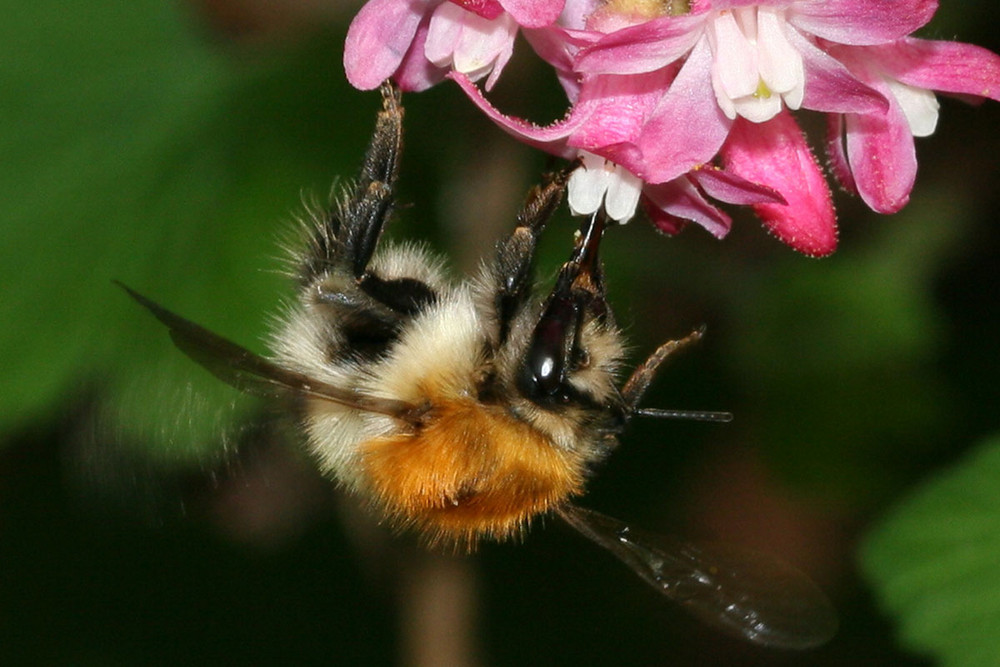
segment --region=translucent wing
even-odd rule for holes
[[[271,397],[278,397],[293,393],[329,401],[364,411],[381,413],[407,420],[415,420],[423,409],[408,402],[360,395],[351,389],[338,387],[284,368],[170,311],[121,283],[116,283],[167,327],[176,346],[189,357],[221,380],[245,392]]]
[[[819,646],[833,637],[838,625],[836,614],[827,598],[810,579],[790,566],[763,554],[726,545],[696,545],[673,538],[643,533],[618,520],[590,510],[568,505],[558,510],[559,516],[582,535],[608,550],[637,573],[641,578],[701,620],[726,632],[758,644],[789,649],[804,649]]]

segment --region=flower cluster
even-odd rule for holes
[[[405,90],[420,90],[451,77],[497,125],[519,139],[554,154],[583,162],[571,180],[568,198],[574,213],[587,214],[602,206],[613,219],[627,220],[641,203],[657,227],[672,234],[693,221],[720,238],[728,232],[732,220],[711,201],[751,206],[774,235],[803,253],[822,256],[836,249],[836,220],[828,183],[792,112],[804,108],[827,115],[827,150],[835,179],[877,212],[892,213],[906,205],[917,172],[913,137],[933,133],[939,111],[934,91],[1000,100],[1000,57],[984,49],[963,43],[917,39],[910,34],[928,23],[937,8],[937,0],[370,0],[351,25],[344,54],[348,79],[359,88],[370,89],[391,77]],[[491,105],[475,82],[483,78],[488,92],[509,60],[519,31],[535,52],[555,69],[571,105],[564,119],[545,127],[505,115]]]

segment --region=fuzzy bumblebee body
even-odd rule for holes
[[[643,533],[616,519],[574,505],[593,467],[616,446],[618,435],[633,415],[688,417],[727,422],[729,413],[670,411],[637,407],[661,363],[676,351],[701,337],[700,331],[662,345],[618,387],[615,377],[623,355],[622,337],[606,301],[598,252],[606,219],[599,213],[585,223],[549,294],[535,294],[533,261],[537,239],[561,198],[569,172],[558,173],[530,192],[513,231],[472,279],[455,285],[444,276],[440,263],[420,248],[406,245],[379,247],[381,233],[392,212],[402,134],[399,92],[383,86],[383,106],[359,176],[331,212],[313,216],[305,250],[295,253],[299,292],[273,331],[270,359],[258,355],[170,311],[125,286],[125,290],[167,326],[177,347],[218,377],[242,390],[293,400],[310,451],[323,473],[360,495],[396,526],[415,528],[428,542],[471,548],[482,538],[503,539],[520,535],[533,517],[549,512],[620,559],[649,584],[713,626],[756,643],[803,649],[826,642],[836,629],[836,617],[824,596],[804,575],[772,559],[728,547],[697,546]]]
[[[536,242],[560,200],[571,169],[551,176],[529,193],[512,233],[497,244],[492,260],[485,261],[472,279],[456,284],[445,277],[441,263],[419,246],[379,244],[383,229],[392,214],[402,139],[402,111],[398,91],[384,86],[382,108],[359,175],[329,213],[315,214],[307,226],[305,250],[295,253],[298,296],[279,319],[271,338],[272,358],[265,359],[169,311],[132,290],[124,288],[170,328],[172,338],[182,350],[220,378],[246,391],[296,398],[307,445],[322,472],[363,497],[394,524],[417,529],[428,541],[472,548],[480,538],[503,539],[521,534],[532,517],[564,506],[582,492],[591,468],[611,451],[659,365],[677,348],[700,337],[700,332],[662,346],[618,389],[615,377],[623,355],[623,340],[606,300],[598,252],[606,219],[599,213],[584,223],[549,295],[537,295],[533,276]]]
[[[440,261],[409,245],[380,247],[377,240],[390,213],[400,147],[402,111],[394,94],[387,94],[359,179],[329,216],[317,216],[310,226],[309,252],[299,261],[299,300],[286,314],[273,339],[274,359],[280,366],[364,396],[403,407],[377,412],[317,397],[306,399],[303,420],[310,448],[323,471],[369,499],[397,524],[416,527],[432,540],[473,545],[480,536],[502,539],[519,533],[530,518],[581,494],[590,466],[609,452],[624,421],[625,407],[613,380],[622,352],[621,338],[604,301],[596,255],[602,225],[590,224],[589,247],[582,238],[546,304],[534,292],[532,264],[536,240],[563,191],[564,174],[532,191],[512,235],[498,244],[494,261],[484,263],[474,280],[456,285],[443,278]]]

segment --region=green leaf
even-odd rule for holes
[[[3,2],[4,18],[0,23],[0,202],[0,227],[5,241],[0,245],[0,365],[4,370],[4,387],[0,392],[0,433],[47,415],[55,406],[86,398],[92,389],[118,403],[116,420],[145,432],[180,400],[171,395],[193,382],[214,391],[213,380],[182,358],[148,316],[111,283],[116,278],[179,312],[259,352],[267,313],[275,311],[287,284],[276,242],[287,234],[304,195],[323,201],[335,176],[352,174],[369,130],[377,95],[349,91],[338,60],[342,35],[321,35],[300,48],[222,47],[207,40],[177,3],[164,0],[100,1],[67,4],[41,0],[30,3]]]
[[[901,642],[909,649],[935,657],[943,666],[995,666],[1000,658],[1000,435],[971,452],[964,460],[917,490],[870,532],[862,551],[862,566],[884,609],[896,619]]]

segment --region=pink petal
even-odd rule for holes
[[[786,109],[769,121],[755,125],[741,118],[736,120],[721,154],[727,170],[750,181],[768,186],[781,193],[788,205],[766,203],[754,204],[754,209],[767,228],[780,239],[797,250],[811,256],[821,256],[833,252],[837,244],[836,220],[829,188],[818,165],[793,117]]]
[[[431,18],[427,16],[421,23],[412,44],[403,59],[393,78],[402,90],[412,92],[417,92],[425,90],[440,82],[444,79],[447,69],[436,66],[425,57],[425,48]]]
[[[642,171],[632,171],[649,183],[661,183],[672,180],[701,165],[710,162],[724,142],[732,123],[718,106],[710,76],[712,57],[706,37],[698,42],[636,141],[648,166]]]
[[[858,193],[857,185],[851,172],[844,144],[844,116],[840,114],[832,114],[827,117],[827,132],[826,143],[827,153],[830,160],[830,167],[834,177],[843,189],[854,194]]]
[[[794,29],[788,31],[789,39],[802,55],[806,81],[802,106],[812,110],[835,113],[856,112],[884,112],[888,107],[888,102],[882,94],[857,79],[843,64],[827,53],[818,48]]]
[[[662,98],[673,77],[673,72],[667,68],[650,73],[624,76],[618,75],[592,75],[584,77],[576,105],[580,111],[588,116],[587,122],[576,131],[569,144],[595,153],[607,145],[636,141],[649,115]],[[643,165],[626,165],[627,169],[640,168]]]
[[[520,26],[532,28],[547,26],[555,22],[563,10],[564,0],[501,0],[500,4],[511,14]]]
[[[576,156],[577,150],[566,145],[566,138],[587,120],[587,116],[579,111],[575,106],[571,108],[569,114],[562,120],[545,127],[540,127],[522,119],[504,115],[487,101],[477,86],[466,76],[457,72],[449,72],[446,77],[455,81],[471,100],[477,106],[498,126],[522,142],[563,158],[571,159]]]
[[[663,67],[680,58],[693,47],[702,33],[701,27],[704,23],[704,16],[690,15],[659,18],[611,33],[592,46],[582,50],[575,67],[579,72],[626,74],[646,72]]]
[[[647,185],[642,192],[647,202],[645,208],[655,226],[662,231],[673,234],[679,231],[686,225],[686,221],[692,221],[700,225],[715,237],[722,238],[729,232],[731,225],[731,218],[708,201],[685,176],[670,182],[653,186]]]
[[[892,213],[901,209],[907,202],[916,177],[917,163],[911,126],[897,98],[891,91],[880,61],[872,56],[873,48],[837,47],[834,52],[854,73],[881,93],[890,104],[885,113],[846,114],[844,119],[846,160],[857,192],[869,207],[880,213]],[[833,145],[834,151],[839,150],[841,146]]]
[[[521,30],[538,56],[558,69],[566,69],[570,70],[574,68],[577,53],[583,48],[593,44],[599,39],[600,35],[589,31],[570,30],[556,26],[551,26],[546,28],[536,29],[527,29]]]
[[[733,204],[746,205],[766,203],[786,204],[787,202],[780,192],[769,187],[749,181],[741,177],[716,167],[711,166],[693,171],[688,175],[706,194],[717,200]]]
[[[889,111],[885,115],[865,114],[846,114],[846,145],[848,161],[859,194],[868,206],[877,212],[886,214],[897,212],[907,203],[916,177],[917,162],[913,138],[906,118],[898,104],[892,99]]]
[[[1000,101],[1000,56],[978,46],[956,42],[923,40],[914,38],[906,38],[897,42],[870,48],[881,68],[903,83],[920,88],[951,93],[973,95]]]
[[[433,0],[371,0],[360,11],[351,23],[345,42],[344,62],[345,72],[350,83],[357,88],[364,90],[374,89],[396,72],[411,46],[418,31],[418,27],[433,4]]]
[[[862,45],[878,44],[896,40],[910,34],[930,21],[938,6],[937,0],[800,0],[791,4],[787,17],[789,22],[804,32],[841,44]]]

